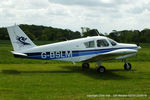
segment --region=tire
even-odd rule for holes
[[[124,70],[131,70],[131,66],[132,67],[130,63],[125,63],[124,66]]]
[[[87,69],[89,69],[89,63],[83,63],[82,66],[82,70]]]
[[[106,71],[105,67],[101,66],[96,70],[100,73],[104,73]]]

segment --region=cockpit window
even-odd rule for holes
[[[93,41],[88,41],[90,42],[85,42],[84,44],[86,48],[94,48],[95,46],[95,42]]]
[[[116,42],[110,39],[108,39],[112,46],[116,46],[118,44]]]
[[[97,47],[108,47],[109,45],[109,43],[104,39],[100,39],[102,40],[97,40]]]

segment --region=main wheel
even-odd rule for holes
[[[132,67],[130,63],[125,63],[124,66],[124,70],[131,70],[131,66]]]
[[[101,67],[97,68],[97,71],[100,73],[104,73],[106,69],[104,68],[106,67],[100,66]]]
[[[89,63],[83,63],[82,66],[82,70],[87,69],[89,69]]]

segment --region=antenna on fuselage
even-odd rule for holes
[[[95,31],[96,32],[99,37],[100,35],[100,34],[96,28]]]
[[[98,36],[105,36],[101,33],[99,33],[99,32],[96,28],[95,31],[96,32]]]

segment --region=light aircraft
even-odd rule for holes
[[[78,62],[82,62],[82,69],[88,69],[89,67],[89,63],[92,62],[97,62],[98,66],[97,70],[99,73],[103,73],[106,70],[104,66],[102,66],[101,62],[107,60],[120,59],[124,61],[124,69],[127,70],[131,70],[131,64],[127,62],[126,63],[126,58],[133,56],[134,56],[138,53],[137,52],[141,47],[135,44],[130,44],[118,43],[115,41],[107,37],[101,36],[96,36],[88,37],[77,39],[71,40],[55,43],[44,45],[38,46],[34,44],[26,34],[22,31],[18,25],[14,25],[14,26],[7,27],[7,28],[9,35],[14,51],[10,51],[13,53],[14,57],[24,58],[37,59],[49,60],[53,60],[70,61],[74,63]]]

